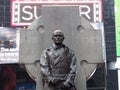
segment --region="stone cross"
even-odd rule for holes
[[[94,30],[94,29],[88,20],[81,16],[80,17],[79,6],[50,6],[52,7],[47,6],[41,8],[41,17],[40,17],[33,22],[26,30],[21,30],[20,35],[20,63],[25,63],[26,67],[26,69],[29,73],[36,81],[37,85],[36,86],[36,90],[42,90],[42,81],[41,77],[40,70],[39,62],[42,51],[46,48],[52,45],[52,39],[51,41],[52,32],[55,30],[61,30],[64,32],[65,36],[65,44],[69,47],[73,49],[76,55],[77,59],[77,75],[76,84],[77,90],[86,90],[86,82],[89,77],[93,71],[97,68],[97,63],[103,63],[102,39],[102,35],[101,30]]]

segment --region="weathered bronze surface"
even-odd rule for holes
[[[52,36],[53,44],[53,46],[52,47],[45,49],[41,57],[40,61],[41,69],[43,77],[44,82],[45,82],[44,86],[44,90],[76,90],[75,87],[76,70],[77,66],[76,68],[76,58],[74,53],[70,48],[63,44],[64,36],[63,32],[61,30],[57,30],[55,31],[54,32]]]

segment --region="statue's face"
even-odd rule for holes
[[[56,44],[62,44],[62,43],[64,40],[64,34],[61,32],[55,32],[52,37],[53,42]]]

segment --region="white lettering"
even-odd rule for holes
[[[37,6],[34,6],[34,16],[36,20],[38,18],[37,13]]]
[[[81,5],[83,6],[79,6],[79,10],[80,16],[85,15],[88,19],[92,19],[91,18],[89,15],[90,11],[91,11],[89,6],[85,5]],[[84,10],[83,11],[83,9],[84,9]]]
[[[23,7],[23,11],[26,15],[27,13],[27,17],[23,17],[22,15],[22,19],[27,20],[31,20],[33,18],[33,14],[25,9],[32,9],[32,7],[30,6],[25,6]]]

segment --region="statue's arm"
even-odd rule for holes
[[[70,71],[66,81],[65,80],[64,84],[68,85],[71,84],[69,85],[74,85],[77,71],[76,58],[74,53],[72,53],[71,58]]]
[[[44,50],[41,56],[40,62],[41,72],[43,76],[43,79],[47,81],[49,81],[51,77],[50,72],[50,66],[48,60],[47,52],[48,51]]]

